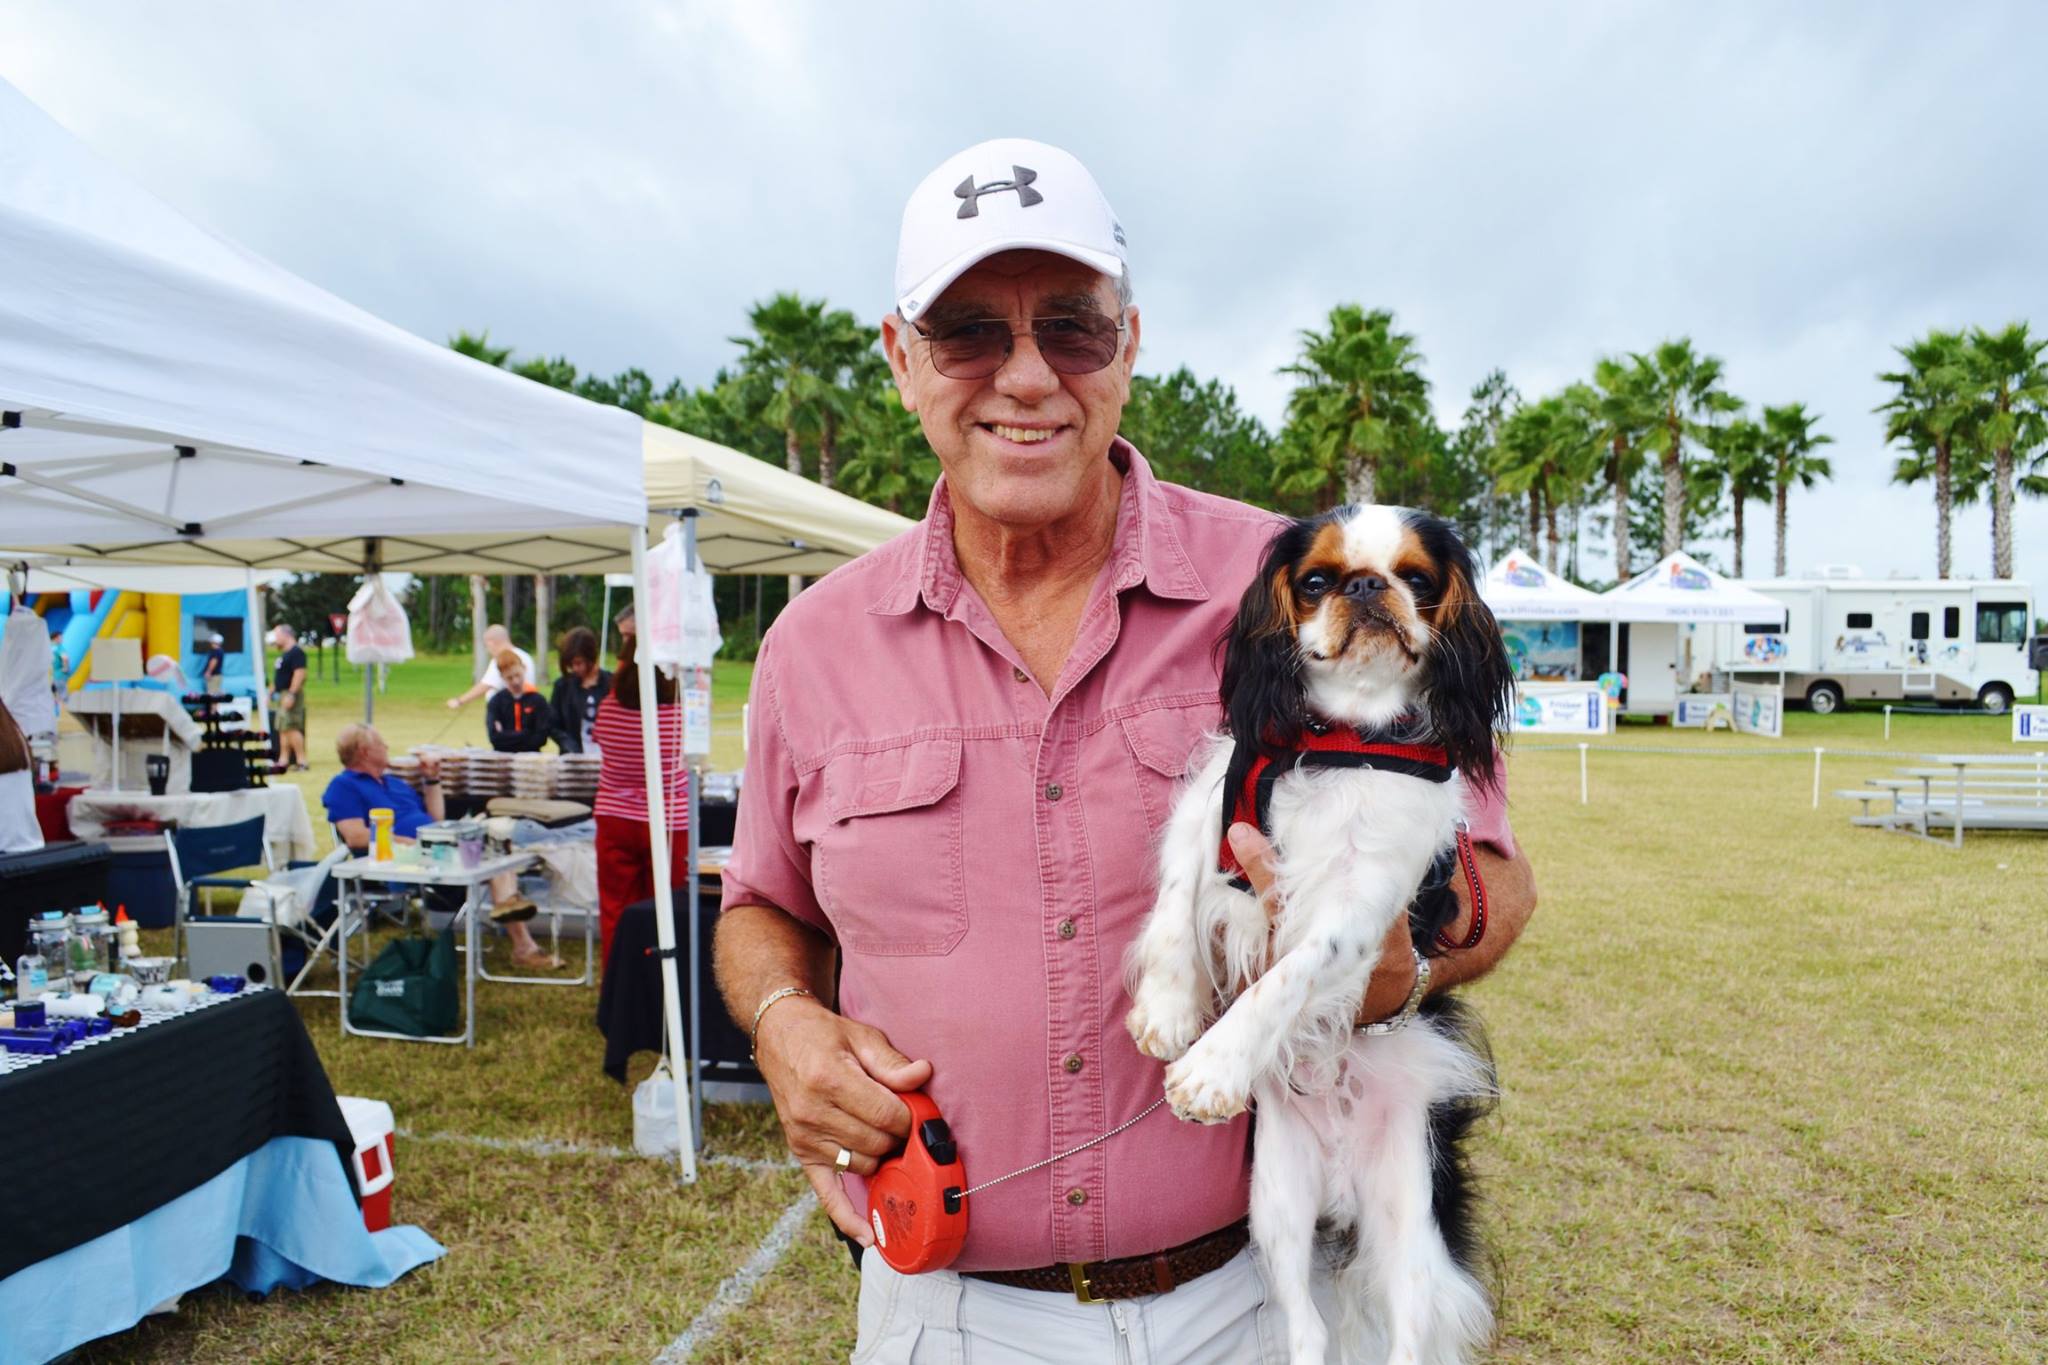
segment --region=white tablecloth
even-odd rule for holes
[[[148,817],[178,827],[198,828],[232,824],[262,815],[267,839],[279,864],[294,858],[311,858],[314,853],[314,836],[304,797],[296,786],[281,785],[214,793],[176,793],[158,797],[145,792],[88,789],[73,797],[67,812],[73,832],[82,839],[104,838],[107,821]]]
[[[144,688],[120,688],[118,697],[122,743],[122,785],[147,793],[146,758],[153,754],[165,754],[170,758],[169,791],[178,792],[190,789],[190,751],[201,744],[202,732],[176,699],[166,692]],[[94,741],[94,785],[111,786],[116,693],[114,688],[88,688],[70,695],[66,707]]]

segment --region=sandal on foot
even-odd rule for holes
[[[559,970],[565,965],[563,959],[538,949],[535,953],[529,955],[515,952],[511,959],[514,966],[537,970]]]
[[[522,922],[534,918],[538,909],[537,905],[529,899],[521,897],[514,898],[493,906],[490,912],[491,922],[501,924],[505,923]]]

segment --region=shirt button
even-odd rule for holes
[[[1020,667],[1013,667],[1013,677],[1016,682],[1021,683],[1025,683],[1030,681],[1030,676]]]
[[[1070,918],[1059,921],[1056,927],[1056,932],[1061,939],[1071,939],[1076,936],[1077,928],[1075,922]]]
[[[1084,1061],[1080,1054],[1076,1053],[1067,1055],[1063,1062],[1064,1069],[1069,1073],[1078,1073],[1083,1069]]]
[[[1044,789],[1045,798],[1052,803],[1060,800],[1064,793],[1063,787],[1057,783],[1050,783]]]
[[[1077,1187],[1067,1191],[1066,1199],[1069,1204],[1077,1207],[1086,1203],[1088,1196],[1084,1189]]]

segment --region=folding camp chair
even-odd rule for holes
[[[257,878],[222,875],[232,870],[260,867],[267,872],[275,870],[265,837],[266,817],[258,816],[235,824],[171,830],[167,838],[170,863],[176,890],[173,956],[184,957],[186,921],[195,916],[194,904],[201,900],[210,911],[212,889],[247,889]]]

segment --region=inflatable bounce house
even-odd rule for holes
[[[134,686],[153,687],[179,694],[202,690],[201,673],[212,635],[221,635],[225,658],[223,690],[230,695],[254,696],[257,685],[256,644],[250,628],[248,593],[242,590],[184,594],[81,588],[33,594],[29,603],[52,634],[55,678],[61,691],[74,692],[91,685],[88,665],[93,643],[102,638],[140,639],[149,679]]]

